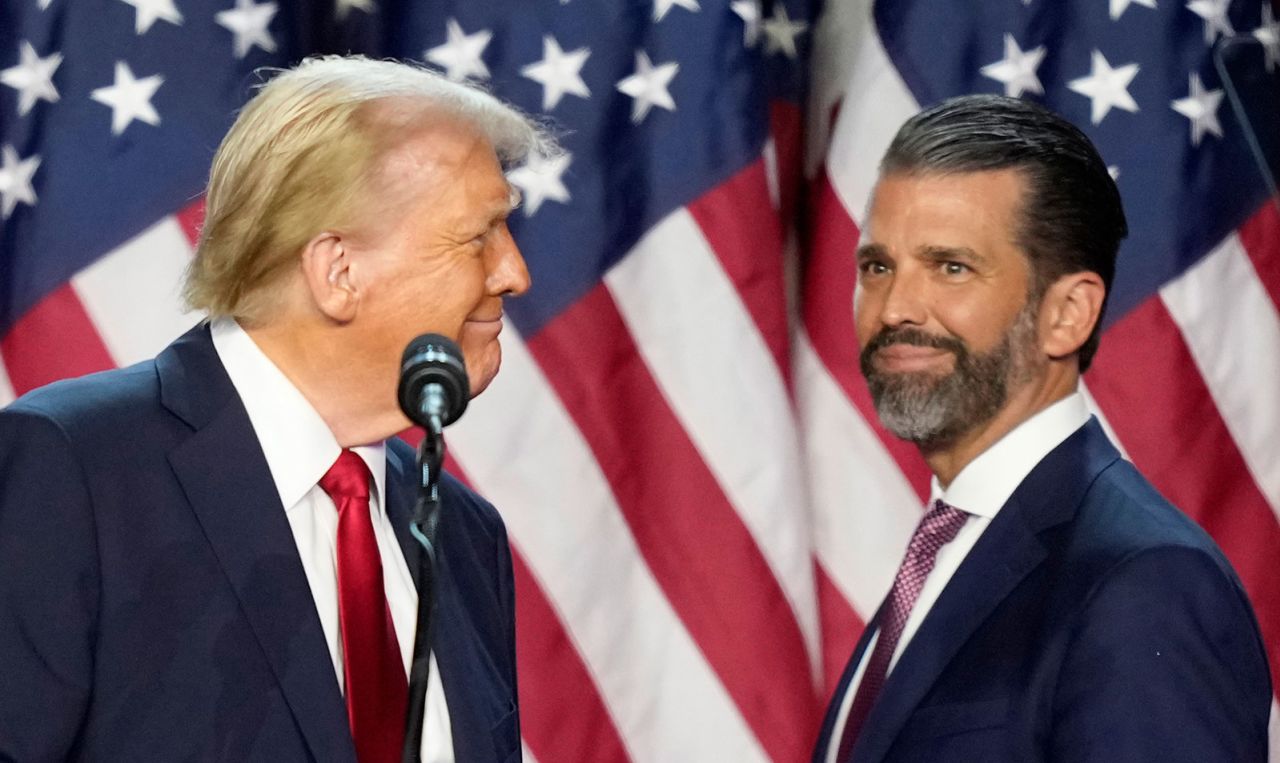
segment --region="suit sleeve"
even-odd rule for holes
[[[92,510],[83,475],[64,431],[51,419],[34,412],[10,410],[0,412],[0,596],[0,734],[0,760],[42,761],[66,759],[74,743],[90,697],[93,668],[93,641],[99,593],[97,552]]]
[[[496,548],[495,572],[500,605],[505,625],[505,647],[509,657],[508,664],[510,668],[510,684],[513,698],[516,698],[516,711],[518,720],[518,699],[515,604],[515,589],[512,556],[504,524],[499,519]]]
[[[1266,761],[1271,687],[1267,663],[1253,615],[1237,582],[1208,551],[1187,547],[1165,547],[1140,552],[1117,565],[1093,593],[1066,652],[1054,702],[1054,726],[1050,743],[1050,759],[1060,761],[1113,760],[1138,761]]]

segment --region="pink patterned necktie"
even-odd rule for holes
[[[968,517],[966,513],[938,499],[924,516],[911,539],[904,559],[898,571],[884,606],[879,623],[879,635],[865,670],[842,734],[836,761],[847,761],[861,729],[884,684],[891,659],[902,635],[905,625],[940,549],[954,538]]]
[[[332,499],[339,513],[336,546],[340,628],[343,642],[345,687],[349,720],[359,763],[397,763],[401,758],[407,710],[407,679],[387,603],[380,556],[370,514],[369,471],[362,458],[350,450],[344,450],[318,484]]]

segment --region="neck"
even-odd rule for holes
[[[244,328],[258,346],[297,388],[326,423],[340,446],[349,447],[379,442],[390,437],[409,426],[396,404],[393,372],[383,373],[346,340],[341,327],[317,326],[305,321],[284,321]]]
[[[921,451],[927,464],[945,489],[967,465],[1011,431],[1049,406],[1067,397],[1076,390],[1079,374],[1072,357],[1070,364],[1052,360],[1045,372],[1011,391],[1006,403],[995,416],[938,446],[922,446]]]

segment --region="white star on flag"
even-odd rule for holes
[[[1186,7],[1204,20],[1205,26],[1205,41],[1211,45],[1219,34],[1229,37],[1235,33],[1227,14],[1230,0],[1191,0]]]
[[[1110,16],[1113,21],[1118,20],[1131,4],[1135,4],[1154,9],[1157,7],[1156,0],[1110,0]]]
[[[571,197],[562,180],[562,176],[571,163],[572,157],[568,151],[562,154],[549,158],[536,154],[530,157],[525,164],[509,173],[508,180],[519,188],[524,200],[523,210],[526,217],[530,217],[535,214],[544,201],[551,200],[566,204]]]
[[[93,100],[108,106],[112,109],[112,133],[119,136],[135,118],[156,127],[162,120],[150,101],[165,79],[160,75],[153,75],[139,80],[135,78],[129,66],[123,61],[117,61],[115,67],[115,78],[112,86],[95,89],[90,95]]]
[[[37,101],[42,99],[51,102],[59,101],[59,95],[51,80],[54,73],[64,58],[60,53],[54,53],[45,58],[40,58],[29,42],[24,41],[19,45],[20,59],[18,64],[0,72],[0,82],[19,91],[18,111],[20,116],[26,115],[34,106]]]
[[[0,218],[7,219],[18,203],[33,205],[38,201],[32,185],[32,179],[40,164],[41,160],[38,155],[25,159],[21,159],[12,145],[6,144],[0,154]]]
[[[447,79],[461,81],[471,77],[479,79],[489,79],[490,73],[481,56],[492,38],[492,31],[485,29],[470,35],[465,34],[455,18],[450,18],[447,22],[447,41],[443,44],[427,50],[423,55],[427,60],[444,68]]]
[[[590,54],[589,48],[583,47],[568,53],[564,52],[553,36],[545,35],[543,39],[543,59],[535,63],[524,66],[521,70],[522,75],[543,85],[543,111],[553,110],[566,93],[573,94],[585,98],[590,98],[590,92],[579,73]]]
[[[763,21],[763,27],[766,37],[766,53],[775,53],[781,51],[789,58],[795,59],[797,55],[796,37],[808,30],[808,23],[800,21],[791,21],[784,3],[778,2],[774,8],[774,14],[770,19]]]
[[[337,20],[344,21],[353,9],[357,9],[367,14],[374,14],[377,10],[377,6],[374,0],[336,0],[335,13]]]
[[[1173,101],[1171,105],[1172,109],[1190,120],[1193,146],[1198,146],[1205,132],[1222,137],[1222,129],[1217,116],[1217,110],[1223,97],[1223,91],[1219,89],[1205,90],[1198,73],[1191,73],[1189,87],[1190,92],[1187,97]]]
[[[668,85],[679,70],[679,63],[669,62],[654,66],[645,52],[641,50],[636,53],[636,72],[618,82],[616,86],[618,90],[633,98],[631,121],[638,124],[645,118],[651,107],[655,105],[670,111],[676,111],[676,105],[668,90]]]
[[[1099,50],[1095,49],[1092,54],[1092,70],[1089,76],[1076,79],[1068,83],[1069,89],[1091,99],[1091,122],[1098,126],[1113,107],[1136,113],[1140,109],[1126,89],[1141,68],[1136,62],[1113,69]]]
[[[1280,62],[1280,22],[1276,21],[1272,8],[1269,3],[1263,3],[1261,25],[1252,34],[1264,46],[1266,71],[1270,73]]]
[[[278,11],[277,3],[271,2],[256,4],[251,0],[236,0],[235,9],[218,12],[215,16],[216,23],[231,31],[235,35],[234,46],[236,58],[244,58],[255,44],[267,52],[275,52],[276,44],[268,29],[269,24]]]
[[[1045,46],[1039,46],[1029,51],[1023,52],[1011,33],[1004,36],[1004,59],[984,66],[980,70],[983,75],[1000,82],[1005,85],[1005,95],[1011,97],[1020,97],[1026,91],[1038,94],[1045,92],[1035,72],[1047,53]]]
[[[654,5],[653,18],[655,22],[661,21],[673,6],[679,6],[693,12],[701,11],[698,0],[654,0]]]
[[[755,46],[759,38],[761,27],[761,10],[759,0],[735,0],[731,4],[731,10],[742,19],[744,26],[744,45],[749,48]]]
[[[135,8],[135,34],[140,35],[145,34],[157,20],[164,20],[175,25],[182,25],[183,18],[172,0],[120,0]]]

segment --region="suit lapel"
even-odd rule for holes
[[[355,761],[344,704],[334,673],[326,642],[285,513],[250,421],[213,348],[207,326],[200,326],[174,343],[157,360],[163,403],[197,431],[168,455],[170,463],[268,661],[311,752],[316,760]]]
[[[1094,477],[1119,456],[1093,418],[1041,461],[1019,486],[960,565],[894,667],[868,717],[854,751],[854,761],[881,761],[906,722],[960,648],[1007,596],[1049,553],[1037,535],[1045,530],[1071,520]]]

